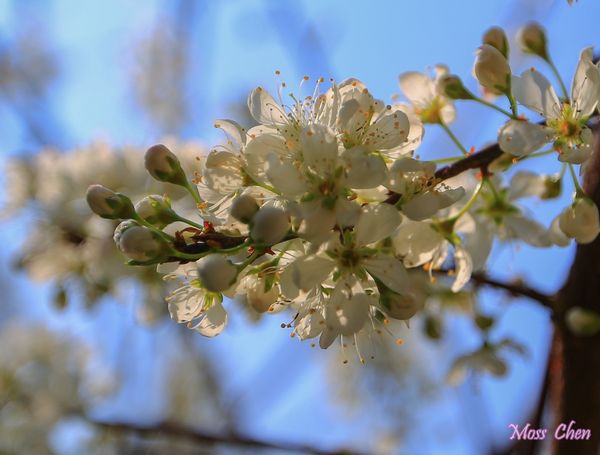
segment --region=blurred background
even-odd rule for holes
[[[88,184],[109,181],[132,194],[154,191],[143,170],[143,150],[159,141],[168,141],[176,152],[195,157],[223,139],[213,120],[230,117],[247,127],[253,123],[246,110],[246,94],[258,84],[274,91],[281,79],[295,92],[303,77],[360,78],[375,96],[390,102],[399,91],[398,74],[411,70],[423,71],[444,62],[474,91],[478,90],[470,70],[484,30],[493,25],[503,26],[512,40],[518,27],[533,19],[547,27],[551,53],[561,73],[570,80],[581,48],[600,44],[597,24],[600,2],[583,0],[569,7],[566,0],[381,1],[377,2],[241,0],[105,0],[97,3],[72,0],[0,0],[0,155],[3,247],[0,252],[0,452],[12,453],[285,453],[289,450],[248,445],[244,438],[285,446],[305,445],[320,450],[390,454],[501,454],[511,445],[509,424],[527,422],[535,409],[547,362],[551,327],[547,312],[534,303],[491,290],[479,290],[462,302],[498,319],[489,335],[524,345],[525,355],[507,355],[508,374],[501,378],[474,375],[458,386],[447,386],[445,377],[455,358],[481,346],[481,334],[459,310],[444,312],[443,329],[424,316],[393,330],[405,343],[379,348],[373,361],[343,365],[338,347],[323,351],[291,338],[279,325],[292,315],[261,317],[236,307],[226,331],[215,339],[204,338],[169,320],[163,301],[165,289],[155,272],[126,269],[110,241],[111,224],[91,218],[81,201]],[[521,244],[497,244],[489,261],[491,275],[503,279],[520,278],[547,293],[560,289],[570,265],[574,247],[537,250]],[[469,148],[492,143],[503,118],[478,106],[459,104],[454,131]],[[191,440],[163,431],[144,435],[93,421],[150,427],[170,423],[233,441]],[[423,160],[458,155],[443,131],[429,128],[419,154]],[[547,225],[565,204],[573,188],[565,188],[561,199],[528,207]],[[513,46],[511,61],[514,74],[534,65],[550,76],[548,69]],[[557,162],[552,158],[536,161],[536,172],[558,172]]]

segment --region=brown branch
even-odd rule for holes
[[[445,167],[438,169],[435,174],[436,179],[442,181],[456,176],[468,170],[475,169],[480,169],[485,173],[487,173],[487,167],[495,160],[504,154],[497,143],[486,147],[479,151]]]
[[[224,445],[258,449],[279,450],[287,452],[308,453],[318,455],[358,455],[358,452],[343,449],[331,451],[325,450],[302,444],[277,442],[256,439],[248,437],[235,433],[220,435],[200,430],[193,429],[170,423],[162,423],[151,426],[143,426],[132,423],[113,422],[91,421],[97,426],[108,431],[123,434],[130,434],[142,437],[166,437],[183,439],[200,444],[210,446],[221,444]]]
[[[520,280],[516,280],[512,282],[505,282],[492,278],[481,272],[473,273],[471,280],[481,287],[483,285],[507,291],[511,295],[517,297],[521,296],[526,297],[541,304],[553,311],[556,300],[556,296],[546,294],[527,285]]]
[[[507,282],[492,278],[482,272],[476,272],[471,275],[471,280],[476,287],[486,286],[506,291],[512,296],[517,297],[525,297],[537,302],[553,311],[556,300],[556,296],[546,294],[525,284],[520,280],[516,280],[511,282]],[[446,275],[453,272],[453,270],[445,269],[441,269],[439,270],[435,270],[434,273]]]

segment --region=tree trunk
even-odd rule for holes
[[[554,445],[554,454],[559,455],[597,455],[600,451],[600,334],[590,337],[575,336],[565,325],[565,314],[569,309],[577,306],[600,313],[600,236],[589,245],[578,245],[575,259],[566,282],[560,292],[555,315],[555,323],[560,351],[559,364],[553,373],[553,379],[557,411],[556,424],[552,431],[560,424],[568,424],[575,420],[574,428],[591,429],[591,437],[587,440],[556,439]],[[597,142],[593,162],[586,172],[586,191],[600,207],[600,188],[598,184],[600,172],[600,147]]]

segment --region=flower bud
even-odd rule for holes
[[[152,177],[159,181],[171,183],[183,186],[187,186],[187,179],[178,159],[166,146],[160,144],[152,146],[148,149],[145,155],[145,167]]]
[[[128,219],[133,217],[134,213],[134,207],[128,197],[120,193],[116,193],[109,189],[101,185],[96,184],[88,187],[86,194],[86,199],[88,204],[92,211],[101,217],[109,219]]]
[[[467,100],[474,99],[474,95],[468,90],[464,86],[461,80],[457,75],[448,74],[440,77],[437,82],[439,91],[447,97],[451,99],[458,99]]]
[[[273,245],[281,241],[285,237],[288,232],[290,227],[290,223],[288,215],[283,209],[270,206],[261,208],[256,214],[253,219],[251,230],[251,238],[258,243],[266,245]]]
[[[164,240],[156,233],[149,229],[138,224],[132,220],[128,220],[119,224],[116,229],[113,238],[119,249],[130,259],[135,261],[144,262],[156,260],[164,256],[167,249]]]
[[[499,27],[492,27],[483,34],[482,43],[485,44],[490,45],[497,49],[506,58],[508,58],[509,52],[509,46],[507,38],[505,33],[503,29]]]
[[[574,334],[582,336],[592,336],[600,332],[600,316],[597,312],[579,307],[573,307],[566,313],[566,322],[568,327]]]
[[[198,261],[198,275],[203,287],[212,292],[221,292],[226,290],[232,285],[236,278],[238,273],[237,267],[228,260],[225,256],[218,254],[211,254]]]
[[[259,209],[258,203],[256,201],[252,196],[244,194],[237,197],[233,200],[230,212],[231,216],[239,221],[243,223],[249,223]]]
[[[496,48],[488,44],[484,44],[477,50],[475,63],[473,69],[474,75],[482,86],[493,92],[507,94],[510,92],[511,70],[507,60],[503,54]]]
[[[135,205],[135,210],[140,217],[149,223],[156,226],[161,229],[170,224],[178,220],[176,213],[171,208],[169,199],[158,195],[151,195],[145,197]]]
[[[517,40],[523,52],[533,54],[538,56],[545,60],[548,60],[547,41],[544,28],[539,24],[535,22],[530,22],[519,30],[517,34]]]
[[[407,320],[413,317],[418,311],[420,306],[415,297],[411,294],[400,294],[393,292],[386,292],[382,294],[380,299],[381,303],[386,310],[386,314],[393,319],[403,320]]]
[[[597,236],[600,231],[600,218],[598,209],[594,202],[588,198],[577,198],[573,204],[562,212],[559,217],[559,226],[562,231],[567,237],[574,238],[578,243],[582,244],[591,243]]]
[[[560,196],[562,189],[562,179],[557,175],[547,175],[544,179],[544,192],[540,195],[541,199],[554,199]]]

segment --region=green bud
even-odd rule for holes
[[[545,60],[549,59],[546,34],[544,28],[539,24],[535,22],[530,22],[519,30],[517,34],[517,40],[523,52],[529,53],[540,57]]]
[[[448,74],[441,77],[438,81],[438,86],[441,92],[446,96],[451,99],[471,100],[475,98],[473,94],[468,90],[464,86],[461,80],[457,75]]]
[[[88,204],[92,211],[101,217],[109,219],[129,219],[133,217],[135,213],[133,205],[128,197],[120,193],[116,193],[109,189],[101,185],[96,184],[89,187],[86,193],[86,199]]]
[[[473,69],[474,75],[482,86],[494,93],[510,94],[511,74],[511,69],[505,56],[499,50],[492,46],[484,43],[477,51],[475,63]]]
[[[170,224],[178,220],[177,214],[172,210],[170,202],[168,198],[156,195],[151,195],[145,197],[136,204],[135,209],[138,215],[147,222],[161,229]]]
[[[502,28],[498,27],[492,27],[484,33],[482,40],[482,44],[487,44],[492,46],[501,52],[504,56],[504,57],[508,58],[509,54],[509,47],[508,40],[506,34]]]
[[[562,189],[562,179],[557,175],[550,176],[545,176],[544,183],[545,189],[541,196],[542,199],[553,199],[559,197],[561,193]]]
[[[600,332],[600,316],[597,312],[579,307],[574,307],[569,310],[566,315],[566,322],[568,327],[574,334],[582,336],[593,336]]]
[[[425,319],[424,324],[424,330],[426,335],[431,339],[438,340],[442,337],[443,333],[443,329],[442,322],[440,318],[432,315],[428,315]]]
[[[496,320],[492,317],[487,316],[479,314],[475,316],[475,323],[480,330],[485,332],[489,330],[494,324]]]
[[[187,186],[188,182],[184,172],[178,159],[166,146],[159,144],[153,146],[148,149],[145,155],[145,167],[152,177],[159,181],[166,182],[182,186]]]
[[[257,202],[252,196],[243,194],[235,198],[232,202],[230,213],[232,217],[241,222],[246,224],[250,222],[256,213],[259,209],[259,206]]]
[[[169,248],[164,239],[155,232],[145,227],[141,226],[136,222],[132,220],[126,220],[119,224],[116,229],[113,238],[121,252],[131,260],[142,263],[151,261],[156,262],[163,258],[167,255]]]

